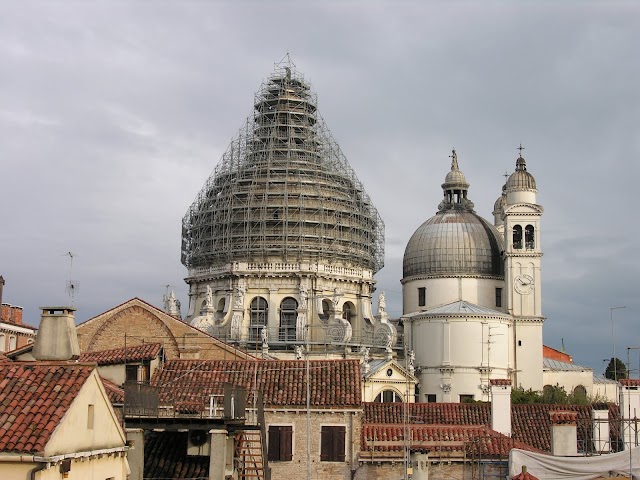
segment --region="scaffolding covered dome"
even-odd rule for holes
[[[237,261],[264,261],[287,262],[303,261],[333,263],[371,269],[374,273],[383,267],[384,247],[384,225],[376,209],[317,111],[316,97],[309,84],[290,64],[278,67],[262,85],[255,97],[253,114],[249,117],[183,218],[182,227],[182,263],[189,268],[218,266]]]

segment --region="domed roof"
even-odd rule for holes
[[[494,226],[472,211],[463,211],[451,209],[437,214],[422,224],[411,237],[405,250],[403,264],[403,278],[419,275],[486,275],[503,276],[503,268],[501,259],[502,239]]]
[[[536,185],[535,178],[526,170],[526,162],[521,155],[517,160],[515,172],[508,178],[506,185],[506,190],[536,190]]]
[[[315,95],[303,76],[288,65],[276,69],[255,96],[254,110],[183,218],[182,241],[182,263],[189,268],[213,267],[233,262],[291,262],[306,261],[342,264],[378,271],[384,264],[384,225],[374,205],[317,111]]]
[[[496,228],[473,211],[473,204],[467,197],[468,183],[458,167],[456,154],[453,150],[451,171],[447,175],[443,185],[444,197],[438,208],[438,213],[420,226],[412,236],[406,247],[403,262],[403,278],[419,275],[482,275],[503,276],[503,267],[501,258],[502,244],[501,237]]]
[[[507,202],[506,193],[506,183],[502,188],[502,193],[500,197],[495,201],[494,205],[494,209],[493,213],[494,215],[498,213],[503,211],[503,209]]]

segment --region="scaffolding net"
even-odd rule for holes
[[[264,262],[269,261],[335,263],[370,269],[375,273],[382,268],[384,260],[384,225],[376,209],[317,110],[316,96],[309,84],[290,62],[278,65],[256,94],[253,111],[184,216],[182,226],[182,263],[189,268],[218,266],[237,261]]]

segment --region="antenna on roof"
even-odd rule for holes
[[[71,307],[74,307],[75,293],[79,290],[77,282],[72,278],[73,265],[73,261],[75,254],[70,251],[66,253],[65,252],[64,256],[68,256],[70,260],[69,275],[69,279],[66,285],[66,290],[69,296],[69,303]]]

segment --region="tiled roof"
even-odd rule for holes
[[[504,386],[508,386],[512,385],[512,383],[510,379],[490,379],[490,383],[491,385]]]
[[[0,452],[41,453],[56,428],[94,368],[93,366],[56,362],[47,363],[41,362],[14,362],[0,365]]]
[[[556,410],[577,412],[578,438],[578,448],[584,448],[588,443],[592,435],[590,424],[592,413],[592,406],[536,404],[518,404],[512,406],[512,437],[536,448],[547,452],[551,450],[551,420],[549,412]],[[489,403],[466,404],[462,403],[410,403],[409,414],[412,423],[431,425],[483,425],[487,427],[491,427],[491,407]],[[399,403],[365,403],[363,423],[403,424],[403,405]],[[612,413],[609,418],[614,418]]]
[[[144,442],[144,478],[155,479],[172,479],[176,480],[189,479],[209,479],[209,456],[187,456],[187,432],[146,432]]]
[[[12,361],[6,356],[2,353],[0,353],[0,363],[4,363]]]
[[[107,365],[118,364],[128,362],[138,362],[155,359],[159,354],[162,347],[161,343],[149,343],[130,347],[92,352],[82,353],[79,358],[79,362],[95,362],[99,365]]]
[[[523,471],[519,474],[512,477],[512,480],[538,480],[538,477],[533,476],[533,475],[526,471],[526,467],[523,467]]]
[[[473,452],[477,454],[495,456],[506,456],[512,448],[517,448],[532,451],[538,450],[515,439],[503,435],[483,425],[419,425],[413,424],[409,426],[411,442],[410,447],[412,451],[424,451],[429,452],[436,456],[438,452]],[[405,429],[403,425],[366,424],[362,425],[362,451],[402,451]]]
[[[438,403],[411,403],[409,411],[409,415],[413,423],[452,425],[490,425],[490,404]],[[403,403],[364,403],[364,414],[363,423],[403,423]]]
[[[619,379],[619,383],[626,387],[629,387],[640,386],[640,379],[621,379],[620,381]]]
[[[291,360],[240,361],[210,360],[170,360],[154,374],[152,385],[160,388],[160,401],[167,403],[193,404],[202,408],[209,404],[209,394],[222,394],[225,383],[246,388],[249,393],[254,390],[254,383],[257,379],[257,389],[263,392],[265,405],[272,406],[306,406],[306,378],[305,361]],[[318,360],[310,362],[310,403],[313,408],[361,407],[361,378],[359,360]]]
[[[100,377],[107,393],[109,399],[112,405],[120,404],[124,404],[124,390],[120,387],[114,383],[108,380],[103,377]]]

